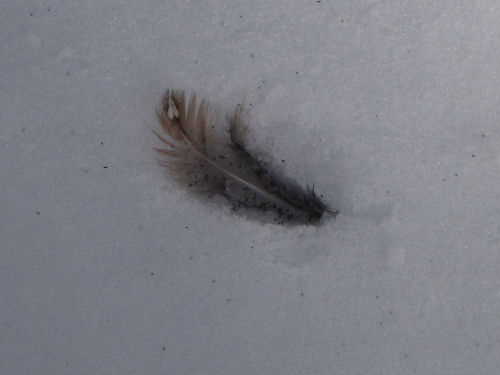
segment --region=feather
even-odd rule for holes
[[[168,147],[154,149],[164,157],[159,162],[181,182],[203,193],[222,193],[237,207],[244,206],[265,209],[273,209],[283,218],[296,221],[317,222],[326,211],[336,215],[337,211],[329,209],[314,192],[314,187],[303,189],[293,181],[280,177],[263,166],[261,162],[248,151],[245,142],[247,127],[241,119],[241,107],[238,106],[233,116],[229,119],[230,147],[231,155],[215,151],[214,156],[209,151],[211,145],[207,144],[207,126],[213,127],[209,114],[208,103],[203,99],[197,106],[195,93],[186,105],[185,94],[181,91],[167,91],[164,96],[157,111],[157,116],[166,137],[153,130],[154,134]]]

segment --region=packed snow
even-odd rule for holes
[[[36,1],[2,2],[0,12],[0,374],[412,374],[495,374],[500,366],[500,9],[498,1],[324,0],[231,1],[227,0]],[[314,188],[340,215],[323,219],[320,225],[279,225],[258,219],[254,212],[235,211],[223,196],[199,197],[167,178],[152,149],[161,145],[150,129],[158,129],[154,111],[165,90],[174,88],[196,93],[210,100],[219,129],[224,129],[227,114],[239,103],[247,108],[253,150],[283,175]]]

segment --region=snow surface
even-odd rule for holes
[[[326,0],[96,1],[3,1],[0,5],[0,374],[497,374],[500,367],[500,9],[498,1]],[[207,97],[220,114],[219,123],[237,102],[245,102],[250,111],[254,148],[288,176],[315,188],[340,214],[318,226],[281,226],[260,222],[240,212],[234,213],[222,197],[199,199],[166,178],[151,148],[159,144],[149,129],[157,127],[154,109],[167,87],[194,90]]]

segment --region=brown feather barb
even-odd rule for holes
[[[157,111],[157,115],[162,128],[168,137],[163,136],[153,130],[154,134],[169,148],[154,149],[165,157],[160,161],[177,179],[200,192],[223,193],[237,207],[244,206],[275,210],[281,218],[280,223],[286,219],[301,222],[317,222],[325,212],[336,214],[336,210],[331,210],[321,201],[312,188],[303,189],[293,181],[282,179],[265,168],[259,160],[250,154],[245,146],[243,134],[246,128],[240,119],[239,106],[230,121],[230,145],[233,156],[229,157],[224,153],[213,152],[215,156],[209,155],[206,133],[209,117],[208,103],[203,99],[197,107],[196,96],[192,95],[186,107],[185,94],[181,91],[167,91],[163,98]]]

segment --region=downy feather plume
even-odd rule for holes
[[[217,148],[216,140],[207,143],[207,127],[215,127],[210,123],[208,103],[203,99],[198,106],[194,93],[187,103],[183,91],[166,91],[157,111],[157,116],[166,137],[153,130],[156,136],[168,147],[154,149],[164,157],[159,161],[175,178],[201,193],[220,193],[226,196],[233,204],[235,208],[243,206],[275,210],[279,215],[280,221],[317,222],[326,211],[336,215],[337,211],[329,209],[314,192],[314,188],[303,188],[293,181],[282,178],[265,168],[262,162],[250,153],[245,145],[247,126],[241,121],[241,111],[239,105],[229,121],[230,145],[231,156]]]

